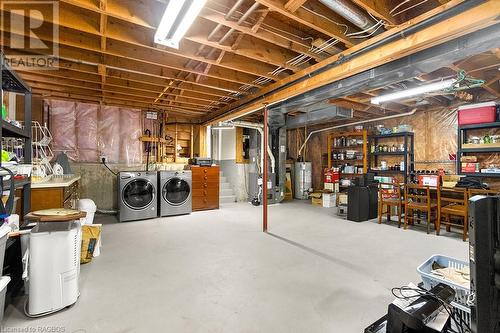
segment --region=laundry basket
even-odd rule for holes
[[[421,276],[425,289],[429,290],[431,289],[440,283],[446,284],[455,290],[455,297],[451,304],[455,309],[457,313],[466,324],[470,325],[470,308],[468,304],[468,300],[470,295],[470,289],[454,283],[450,281],[434,275],[431,273],[433,261],[434,262],[443,267],[449,267],[457,269],[461,269],[469,266],[468,262],[463,261],[450,257],[442,255],[433,255],[416,269]]]

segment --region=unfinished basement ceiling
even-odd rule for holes
[[[193,120],[204,119],[212,113],[249,94],[368,39],[384,31],[448,2],[444,0],[412,1],[396,1],[340,0],[333,1],[301,0],[209,0],[191,28],[181,42],[178,50],[155,44],[153,37],[168,1],[142,0],[61,0],[59,25],[60,69],[55,71],[19,71],[21,75],[32,87],[35,94],[47,97],[101,103],[112,105],[166,110],[173,115],[182,116]],[[358,22],[360,18],[375,24],[363,33]],[[50,28],[39,36],[46,41],[51,41]],[[6,32],[17,34],[6,24],[4,28]],[[6,55],[14,54],[14,50],[5,48]],[[343,6],[351,11],[338,10]],[[359,16],[353,18],[352,12]]]

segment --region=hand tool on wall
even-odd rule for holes
[[[149,171],[149,161],[151,149],[151,141],[147,141],[145,144],[146,158],[146,171]],[[144,132],[146,136],[147,134],[151,140],[151,131],[148,129],[147,128]]]

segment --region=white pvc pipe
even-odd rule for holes
[[[341,125],[334,126],[310,132],[309,134],[300,148],[298,154],[298,156],[300,156],[305,146],[312,135],[325,131],[329,131],[330,130],[344,127],[357,125],[366,123],[379,121],[402,117],[405,116],[409,116],[415,114],[415,113],[417,109],[413,109],[412,111],[405,113],[388,116],[360,121],[355,122]]]

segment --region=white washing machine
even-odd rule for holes
[[[182,171],[161,171],[160,174],[160,216],[166,216],[189,214],[192,212],[192,175],[190,170],[184,170]]]
[[[158,173],[154,171],[145,172],[147,171],[124,171],[118,173],[118,190],[119,212],[119,221],[121,222],[154,218],[158,216],[158,206],[157,191]]]

